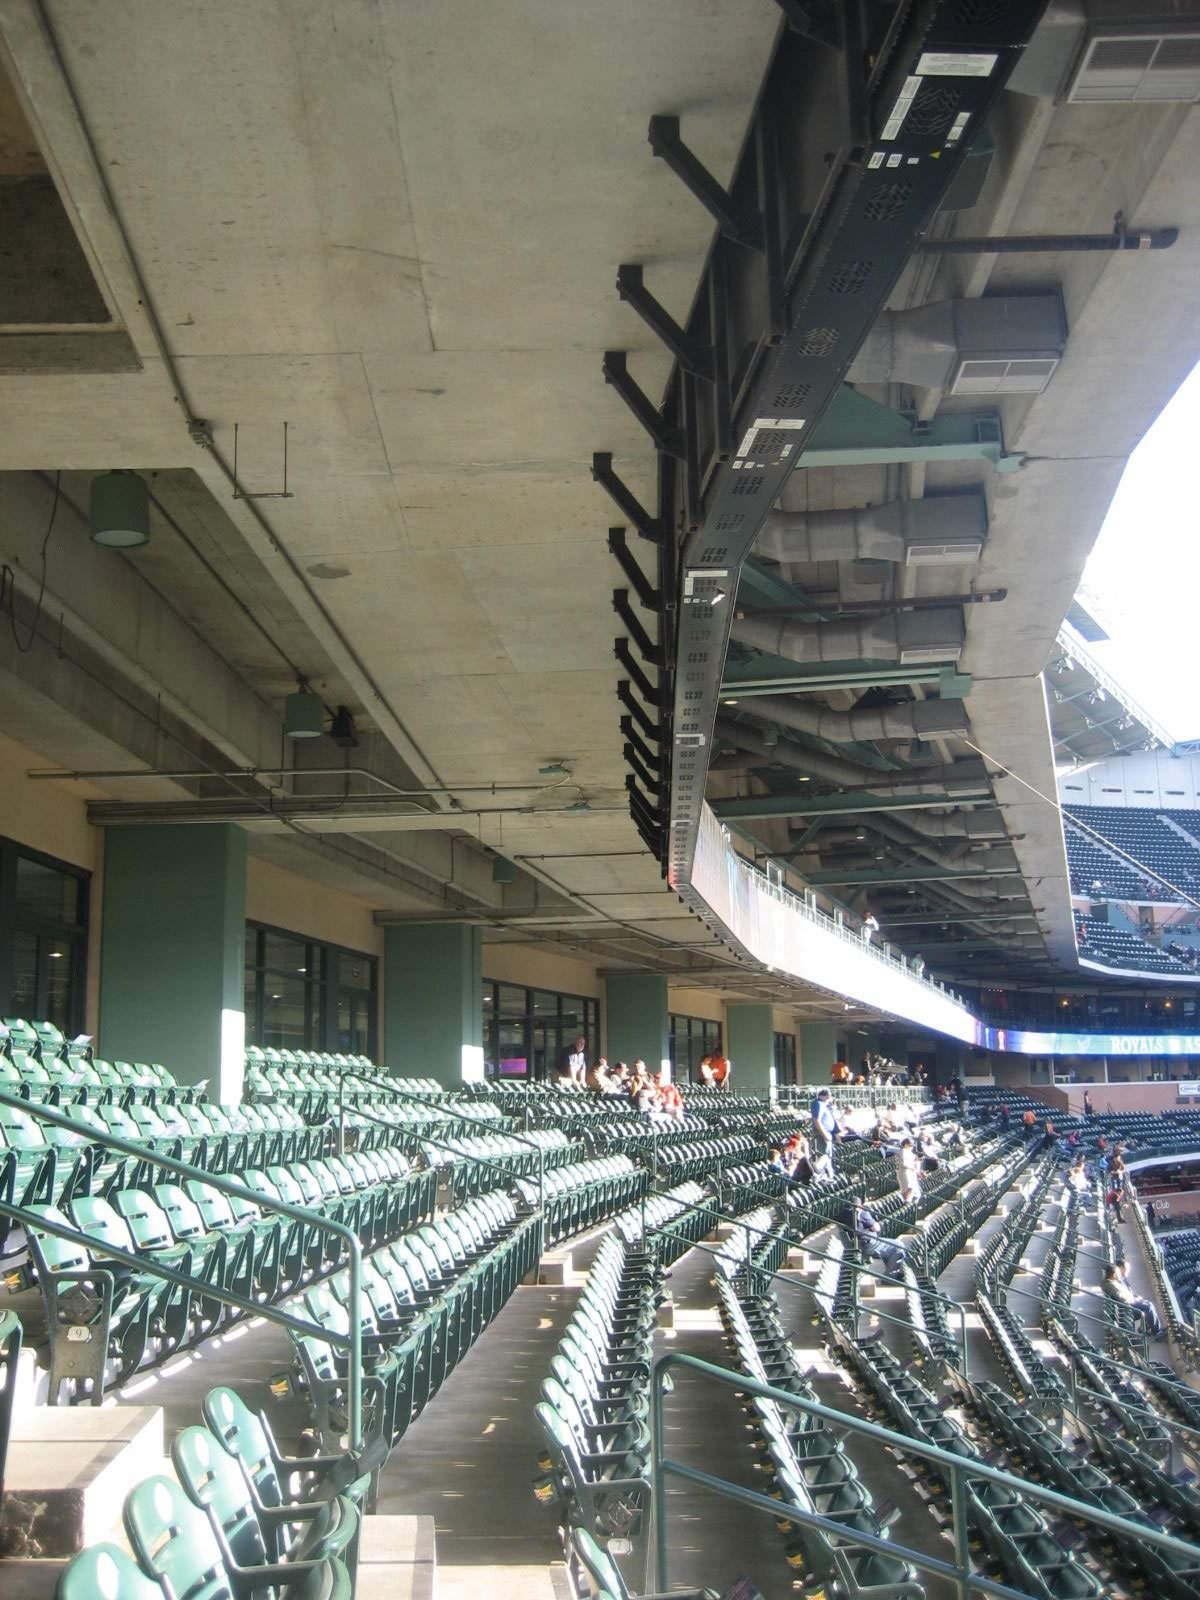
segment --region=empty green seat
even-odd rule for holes
[[[167,1600],[160,1582],[146,1576],[137,1563],[119,1546],[103,1543],[84,1549],[63,1569],[55,1589],[56,1600]],[[210,1591],[209,1600],[218,1600],[218,1591]]]

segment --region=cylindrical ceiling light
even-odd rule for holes
[[[149,493],[147,484],[137,473],[126,470],[118,470],[98,475],[92,480],[90,492],[89,524],[90,538],[99,545],[111,548],[135,548],[146,544],[150,539],[149,518]]]
[[[285,704],[284,734],[287,738],[296,740],[317,738],[323,735],[324,707],[320,696],[307,687],[301,687],[288,695]]]

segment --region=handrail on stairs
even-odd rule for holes
[[[334,1221],[317,1212],[281,1199],[274,1200],[221,1174],[216,1174],[105,1130],[104,1134],[89,1124],[76,1121],[41,1103],[34,1103],[0,1089],[0,1103],[78,1135],[83,1142],[98,1145],[185,1177],[196,1179],[227,1195],[249,1202],[260,1210],[278,1213],[317,1228],[343,1241],[347,1249],[349,1277],[349,1350],[348,1397],[351,1454],[359,1455],[363,1449],[362,1422],[363,1365],[362,1360],[362,1245],[356,1233],[348,1225]],[[33,1215],[35,1227],[67,1237],[104,1255],[113,1251],[85,1234],[62,1233],[61,1228]],[[168,1277],[174,1271],[154,1262],[152,1257],[132,1256],[126,1262]],[[253,1301],[242,1308],[266,1316],[266,1308]],[[210,1284],[200,1285],[208,1298],[221,1299]],[[11,1216],[22,1209],[4,1204],[0,1213]]]

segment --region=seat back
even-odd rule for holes
[[[235,1600],[217,1540],[205,1514],[192,1503],[179,1485],[164,1476],[153,1476],[138,1484],[129,1494],[124,1505],[124,1523],[129,1540],[142,1567],[162,1581],[177,1600]]]
[[[172,1448],[172,1461],[180,1481],[191,1500],[207,1511],[222,1531],[232,1556],[239,1566],[250,1567],[264,1564],[269,1558],[245,1478],[237,1461],[205,1427],[193,1425],[178,1433]]]
[[[146,1576],[126,1552],[119,1547],[104,1543],[89,1547],[78,1554],[61,1573],[55,1592],[55,1600],[165,1600],[163,1590],[158,1582]]]
[[[222,1386],[210,1390],[203,1402],[203,1414],[208,1428],[228,1453],[239,1461],[249,1476],[262,1505],[276,1507],[282,1503],[282,1489],[266,1432],[261,1421],[232,1389]]]

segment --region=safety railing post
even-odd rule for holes
[[[346,1147],[345,1122],[345,1081],[346,1075],[344,1071],[339,1074],[338,1099],[338,1150],[339,1156],[344,1156]]]
[[[955,1556],[955,1564],[958,1570],[957,1587],[960,1600],[971,1600],[971,1568],[969,1544],[969,1529],[967,1513],[966,1480],[962,1468],[956,1467],[951,1470],[950,1478],[952,1513],[952,1528]]]
[[[665,1427],[664,1422],[665,1401],[664,1368],[657,1364],[652,1373],[652,1511],[651,1515],[655,1557],[654,1589],[661,1593],[667,1591],[669,1560],[668,1552],[667,1497],[665,1485],[664,1454]]]
[[[348,1313],[350,1342],[348,1384],[350,1452],[356,1456],[360,1454],[364,1445],[363,1422],[362,1256],[361,1243],[356,1236],[349,1241],[349,1300]]]

